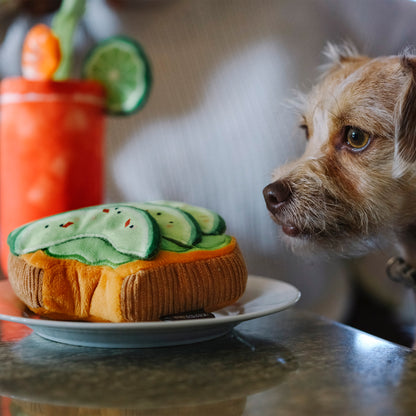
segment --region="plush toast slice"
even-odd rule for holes
[[[225,223],[210,213],[207,222],[205,212],[187,205],[181,207],[193,213],[193,217],[174,203],[163,202],[163,206],[156,204],[141,204],[116,206],[112,204],[66,213],[41,220],[22,227],[10,236],[9,279],[16,294],[34,313],[54,319],[117,322],[155,321],[164,316],[199,310],[211,312],[233,303],[243,295],[247,281],[247,270],[242,254],[234,237],[224,235]]]

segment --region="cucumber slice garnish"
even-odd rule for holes
[[[157,252],[160,240],[160,233],[157,225],[150,215],[144,211],[132,206],[108,204],[68,212],[49,217],[33,222],[21,227],[9,235],[8,242],[12,253],[19,255],[46,248],[72,240],[87,237],[95,237],[104,240],[119,252],[142,259],[149,259]]]
[[[156,201],[155,203],[162,205],[175,207],[191,215],[198,223],[200,227],[203,234],[212,235],[216,235],[224,233],[226,229],[226,225],[224,219],[217,213],[206,208],[190,205],[182,202],[174,201]]]
[[[178,244],[187,247],[191,247],[201,239],[201,230],[198,224],[192,216],[181,210],[171,206],[149,203],[133,203],[131,205],[146,211],[151,215],[158,225],[160,230],[161,236]]]
[[[139,110],[145,103],[148,97],[152,81],[150,65],[146,56],[142,48],[134,39],[123,36],[115,36],[102,41],[90,51],[85,61],[83,69],[83,74],[84,78],[99,81],[104,85],[107,94],[106,103],[106,108],[109,113],[122,115],[129,114]]]

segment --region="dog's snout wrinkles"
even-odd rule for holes
[[[291,189],[289,183],[285,180],[278,180],[268,185],[264,188],[263,193],[267,208],[271,213],[275,214],[289,199],[291,195]]]

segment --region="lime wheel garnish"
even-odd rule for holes
[[[106,99],[106,109],[111,114],[130,114],[139,110],[145,103],[149,95],[151,84],[151,69],[147,58],[141,46],[133,39],[123,36],[115,36],[102,41],[90,51],[86,58],[83,69],[83,77],[101,82],[104,86],[107,94]]]

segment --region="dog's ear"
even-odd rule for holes
[[[352,43],[346,42],[340,45],[336,45],[331,42],[327,43],[323,53],[326,58],[333,64],[341,64],[349,60],[354,59],[360,56],[357,49]]]
[[[339,69],[344,66],[350,63],[356,63],[363,60],[364,57],[358,53],[358,51],[354,45],[350,42],[346,42],[340,45],[336,45],[332,43],[328,43],[324,49],[323,53],[325,57],[327,62],[320,67],[322,75],[324,77],[333,71]]]
[[[404,72],[406,81],[405,81],[402,93],[399,97],[395,110],[396,120],[395,145],[395,173],[397,177],[409,164],[416,162],[416,56],[407,54],[403,54],[400,60],[401,68]]]

